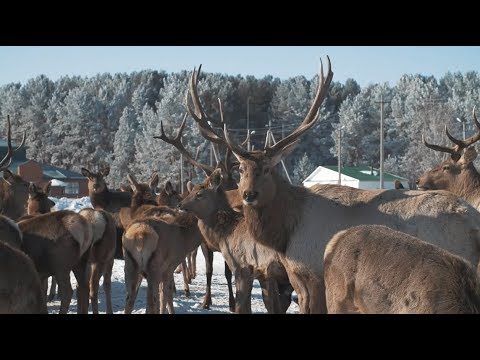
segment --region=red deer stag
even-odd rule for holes
[[[0,178],[0,214],[7,216],[16,222],[21,216],[25,214],[25,209],[28,196],[28,189],[29,183],[21,178],[21,176],[14,174],[8,169],[13,159],[13,153],[19,149],[24,145],[26,135],[24,132],[21,144],[14,150],[12,149],[11,138],[11,130],[10,117],[7,115],[7,144],[8,148],[7,153],[0,163],[0,171],[3,171],[3,177]]]
[[[220,249],[230,268],[234,270],[236,286],[236,313],[251,313],[251,292],[254,278],[258,279],[262,286],[265,305],[269,313],[285,313],[290,305],[290,295],[279,297],[284,288],[290,286],[285,269],[281,263],[277,252],[261,244],[257,243],[249,236],[243,216],[232,208],[223,189],[222,170],[217,168],[202,184],[193,186],[189,181],[189,194],[179,206],[179,210],[193,213],[198,219],[198,225],[204,237],[205,241],[213,247]]]
[[[89,195],[93,208],[107,211],[112,215],[115,221],[117,237],[116,238],[116,246],[115,259],[123,259],[122,246],[122,236],[124,228],[121,223],[119,215],[120,209],[123,207],[130,207],[132,192],[114,191],[110,191],[104,179],[110,173],[110,167],[107,166],[98,173],[94,173],[85,168],[81,168],[82,175],[88,178],[88,183]]]
[[[381,225],[360,225],[337,233],[326,246],[324,260],[324,271],[327,307],[329,313],[394,314],[480,314],[480,281],[473,266],[462,258],[412,236]]]
[[[451,147],[429,144],[422,135],[423,143],[429,148],[438,151],[449,153],[450,157],[434,168],[428,171],[419,178],[416,182],[418,190],[447,190],[463,198],[478,210],[480,210],[480,175],[472,162],[477,158],[477,153],[474,146],[471,146],[480,139],[480,130],[474,135],[462,141],[453,137],[445,125],[445,132],[447,136],[455,145]],[[474,121],[478,129],[480,129],[480,124],[476,116],[474,107],[473,112]]]
[[[187,118],[187,114],[185,114],[177,134],[175,138],[171,138],[167,137],[164,131],[163,122],[161,121],[161,136],[154,136],[154,138],[163,140],[165,142],[172,145],[179,150],[186,160],[190,162],[194,166],[200,168],[207,176],[211,175],[214,170],[213,167],[200,163],[190,155],[181,142],[182,133],[186,123]],[[208,245],[206,242],[202,242],[201,247],[206,263],[206,274],[207,284],[205,296],[201,306],[205,309],[208,309],[212,303],[211,294],[211,280],[213,273],[213,253],[221,251],[218,248],[212,247],[212,244]],[[226,277],[229,294],[229,308],[233,313],[235,310],[235,299],[233,294],[232,281],[232,273],[226,261],[225,263],[225,277]],[[236,189],[236,184],[230,176],[229,182],[224,185],[227,190]],[[157,201],[160,205],[162,194],[161,193]]]
[[[210,124],[220,123],[209,118],[202,109],[196,87],[198,74],[195,70],[190,80],[190,97],[196,110],[187,105],[189,112],[205,132],[227,144],[239,161],[240,182],[238,190],[243,200],[243,212],[248,231],[254,240],[279,252],[291,283],[298,295],[300,311],[304,313],[326,313],[326,307],[323,269],[323,257],[326,244],[336,232],[358,224],[382,224],[418,237],[463,257],[476,266],[480,257],[480,230],[477,212],[464,201],[452,194],[442,191],[430,192],[387,190],[365,191],[343,186],[324,187],[317,192],[290,184],[276,172],[275,166],[295,148],[301,135],[314,126],[319,116],[320,106],[327,93],[333,75],[328,59],[328,74],[325,78],[321,67],[317,91],[312,105],[305,118],[296,130],[272,146],[267,145],[264,150],[247,151],[231,139],[225,125],[223,133],[216,131]],[[330,191],[331,197],[324,195]]]

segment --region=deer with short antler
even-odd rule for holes
[[[445,131],[446,135],[455,145],[451,147],[436,145],[428,143],[423,135],[421,136],[425,146],[433,150],[448,153],[450,157],[434,168],[426,172],[416,181],[418,190],[447,190],[467,200],[471,205],[480,210],[480,175],[472,162],[477,158],[477,152],[473,144],[480,139],[480,124],[476,116],[474,107],[473,112],[474,122],[479,130],[476,134],[464,140],[460,140],[453,137],[445,125]]]
[[[301,313],[326,313],[326,306],[323,267],[323,256],[326,244],[336,232],[358,224],[382,224],[413,235],[463,257],[477,267],[479,257],[480,230],[477,211],[463,200],[452,194],[440,191],[432,192],[388,190],[363,191],[343,186],[330,186],[332,198],[305,188],[293,185],[277,174],[276,165],[292,151],[299,142],[299,138],[315,125],[319,117],[320,107],[327,94],[333,75],[328,58],[328,72],[326,78],[321,67],[317,90],[312,104],[306,116],[297,129],[274,145],[267,144],[264,150],[248,151],[233,141],[225,124],[210,117],[203,111],[197,90],[198,72],[194,71],[190,79],[190,97],[195,109],[188,106],[189,112],[205,133],[227,145],[239,161],[240,180],[238,190],[243,202],[243,212],[248,231],[254,240],[278,252],[293,287],[298,295],[299,305]],[[211,124],[223,125],[223,132],[214,129]]]

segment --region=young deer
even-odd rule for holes
[[[111,167],[107,167],[97,173],[91,172],[89,169],[81,168],[82,175],[88,178],[88,183],[89,195],[93,208],[107,211],[113,216],[116,226],[116,246],[115,259],[123,259],[122,246],[122,236],[124,229],[121,223],[119,216],[120,209],[123,207],[129,207],[131,202],[131,192],[115,191],[110,191],[104,179],[109,173]]]
[[[328,313],[397,314],[432,314],[439,313],[462,314],[480,314],[480,281],[473,266],[462,258],[412,236],[381,225],[361,225],[338,232],[327,244],[324,257],[324,272]]]
[[[125,230],[123,237],[123,247],[125,262],[125,281],[127,293],[125,310],[127,314],[131,313],[142,277],[146,277],[148,284],[146,313],[164,313],[166,307],[170,313],[174,313],[173,302],[173,273],[177,265],[183,261],[188,253],[200,245],[201,235],[196,224],[192,222],[191,218],[178,215],[174,224],[151,217],[133,221]],[[159,303],[158,299],[160,287],[162,296]]]
[[[47,314],[47,309],[45,297],[39,276],[31,259],[21,251],[0,240],[0,314],[38,314],[40,313]]]

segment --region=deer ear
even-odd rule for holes
[[[34,196],[37,192],[37,188],[35,184],[31,182],[29,186],[29,194],[30,196]]]
[[[10,185],[12,185],[14,181],[14,177],[11,171],[7,169],[3,171],[3,179]]]
[[[472,147],[467,148],[462,156],[459,161],[459,165],[460,164],[463,166],[467,166],[476,159],[477,155],[477,154],[476,150],[474,146],[470,146]]]
[[[274,166],[278,164],[281,160],[289,155],[296,147],[299,143],[299,142],[298,138],[296,141],[287,145],[277,154],[272,157],[269,165],[273,167]]]
[[[81,170],[82,175],[89,178],[91,176],[91,172],[87,169],[82,167]]]
[[[217,168],[212,174],[210,177],[210,185],[215,191],[219,188],[222,183],[222,170],[219,168]]]
[[[131,187],[134,192],[136,192],[136,191],[138,184],[136,180],[133,175],[129,174],[127,174],[127,179],[130,184]]]
[[[45,184],[43,189],[45,194],[48,196],[51,188],[51,181],[50,181]]]
[[[194,186],[192,182],[190,181],[188,181],[187,184],[187,189],[189,193],[191,193],[193,189]]]
[[[167,181],[165,185],[165,190],[168,195],[171,195],[174,191],[173,187],[170,181]]]
[[[158,173],[154,172],[156,173],[152,174],[152,177],[149,183],[149,187],[154,191],[155,191],[158,185],[159,179]]]
[[[108,166],[106,166],[101,173],[103,177],[106,177],[109,173],[110,171],[110,167]]]

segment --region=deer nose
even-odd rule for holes
[[[245,191],[243,194],[243,196],[244,200],[248,202],[252,202],[257,198],[258,194],[259,193],[255,191],[251,191],[249,192]]]

